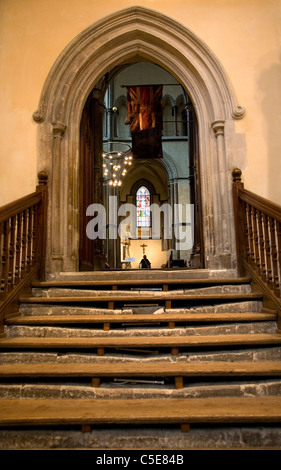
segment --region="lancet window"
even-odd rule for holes
[[[136,193],[136,197],[137,217],[137,227],[150,227],[151,223],[150,210],[151,198],[149,190],[144,186],[141,186]]]

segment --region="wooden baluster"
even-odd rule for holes
[[[40,227],[40,204],[37,204],[34,209],[34,224],[33,228],[35,235],[34,247],[35,257],[35,263],[38,263],[40,259],[40,245],[41,235],[39,227]]]
[[[280,296],[279,283],[278,262],[277,253],[276,232],[275,225],[275,220],[271,217],[269,217],[269,227],[270,231],[271,247],[271,258],[273,274],[273,289],[275,293],[279,298]]]
[[[278,222],[277,220],[276,224],[277,242],[277,248],[278,266],[278,270],[279,282],[278,284],[279,294],[281,297],[281,222]]]
[[[9,248],[9,261],[8,276],[9,292],[13,287],[15,283],[15,259],[16,231],[16,218],[14,215],[10,220],[10,227]]]
[[[0,223],[0,298],[1,300],[4,295],[4,277],[3,258],[4,240],[4,223]]]
[[[265,214],[263,214],[263,220],[265,239],[265,245],[266,265],[266,280],[269,287],[272,288],[273,286],[272,268],[271,261],[271,256],[270,239],[268,221],[269,217]]]
[[[8,291],[8,286],[9,266],[9,229],[10,221],[9,219],[4,222],[3,227],[3,243],[2,256],[3,276],[3,288],[4,296]]]
[[[253,230],[254,240],[255,260],[255,264],[256,270],[259,275],[261,275],[261,265],[260,246],[260,240],[258,227],[257,220],[257,212],[258,212],[256,208],[252,208],[253,222]]]
[[[250,249],[251,263],[254,268],[255,268],[256,264],[255,247],[254,236],[253,217],[254,218],[253,214],[254,210],[252,206],[250,206],[249,209],[249,226],[250,244]]]
[[[261,276],[264,281],[266,281],[266,268],[265,249],[264,231],[262,213],[259,211],[257,211],[257,219],[259,236],[260,256],[261,272]]]
[[[26,245],[27,261],[27,267],[29,270],[32,264],[32,213],[31,208],[28,208],[26,212],[27,212],[27,234],[26,241],[27,247]]]
[[[25,273],[27,270],[27,239],[26,241],[27,233],[27,215],[26,211],[23,211],[22,214],[22,225],[21,250],[22,254],[21,259],[21,269],[22,273]]]
[[[246,253],[247,259],[250,263],[251,259],[251,251],[250,232],[250,209],[248,204],[246,202],[245,204],[245,228],[246,246]]]
[[[22,250],[21,252],[22,245],[21,247],[22,233],[22,213],[18,213],[17,216],[17,225],[16,242],[15,269],[16,278],[16,282],[19,282],[21,278],[21,272],[22,274],[21,265],[21,258]]]
[[[34,205],[31,209],[31,221],[32,219],[31,228],[31,264],[33,267],[36,263],[36,210]]]

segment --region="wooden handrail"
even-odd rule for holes
[[[29,195],[19,199],[0,208],[0,319],[0,332],[3,325],[4,311],[19,290],[25,286],[26,280],[31,279],[33,275],[42,280],[44,279],[45,267],[46,231],[47,203],[47,185],[48,177],[44,172],[40,172],[38,176],[38,185],[35,192]]]
[[[281,222],[281,206],[270,201],[247,190],[241,188],[240,190],[239,188],[239,195],[240,199],[246,202],[267,215],[275,219],[279,222]]]
[[[242,182],[242,170],[235,168],[232,173],[233,179],[233,192],[237,253],[238,271],[240,275],[245,275],[245,270],[250,274],[263,290],[269,300],[280,313],[280,322],[281,320],[281,206],[251,192],[246,190]]]

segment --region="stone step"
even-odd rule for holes
[[[245,361],[249,362],[256,361],[280,361],[281,353],[281,346],[271,346],[265,345],[264,347],[254,348],[249,347],[230,350],[226,349],[196,351],[181,352],[176,356],[171,356],[171,354],[157,351],[156,352],[147,354],[145,350],[140,350],[144,354],[123,351],[109,352],[103,356],[97,356],[95,351],[88,350],[83,352],[53,351],[42,351],[10,350],[1,352],[1,364],[23,363],[63,363],[98,364],[125,363],[129,362],[134,363],[137,368],[139,364],[163,362],[169,363],[180,362],[189,362],[193,363],[208,362],[234,362]]]
[[[77,323],[75,326],[71,325],[45,325],[12,325],[5,328],[5,333],[7,338],[18,337],[49,337],[70,338],[74,337],[109,338],[118,337],[122,338],[147,337],[166,337],[199,336],[216,335],[253,334],[275,334],[277,326],[276,322],[270,321],[243,322],[239,323],[233,322],[228,322],[219,324],[203,325],[205,324],[179,326],[167,327],[156,324],[157,320],[156,318],[153,323],[147,325],[143,322],[139,324],[131,324],[127,323],[119,328],[110,329],[107,322],[105,324],[106,328],[94,328],[91,324],[85,325]]]
[[[218,285],[205,287],[191,288],[178,288],[171,290],[164,290],[160,287],[140,287],[142,286],[116,290],[110,289],[93,289],[91,288],[85,289],[85,287],[78,288],[68,287],[69,288],[61,287],[37,288],[32,288],[32,295],[36,297],[58,297],[67,296],[71,297],[78,296],[84,297],[107,296],[116,297],[129,296],[134,297],[139,295],[142,296],[148,296],[152,297],[161,295],[161,297],[169,298],[171,294],[201,295],[210,294],[208,295],[217,294],[247,294],[252,292],[252,287],[248,284],[234,285]]]
[[[81,282],[112,281],[117,282],[121,281],[142,280],[166,280],[181,279],[192,282],[200,282],[204,281],[209,282],[221,282],[222,279],[225,282],[238,282],[251,282],[250,276],[237,278],[236,273],[233,274],[226,277],[224,271],[213,272],[203,269],[174,269],[154,269],[144,270],[138,269],[95,271],[65,272],[50,274],[48,275],[47,282],[55,282],[59,281],[68,282]]]
[[[36,315],[103,315],[107,314],[111,315],[156,314],[162,313],[169,314],[181,314],[179,315],[194,313],[247,313],[251,312],[268,313],[274,314],[275,312],[271,310],[265,311],[262,307],[262,302],[259,300],[249,300],[251,301],[232,302],[230,303],[208,304],[197,306],[195,305],[184,308],[166,308],[157,304],[148,305],[148,304],[143,305],[137,304],[114,309],[110,308],[94,307],[90,305],[79,306],[79,304],[72,305],[63,303],[62,305],[37,303],[27,304],[21,303],[19,310],[20,315]]]
[[[78,429],[61,429],[57,428],[55,433],[52,429],[0,429],[0,450],[23,450],[30,449],[37,450],[56,449],[69,450],[77,449],[82,450],[104,449],[105,443],[107,449],[119,449],[119,454],[114,453],[108,460],[110,466],[122,462],[125,468],[125,461],[117,460],[115,464],[113,458],[120,459],[120,456],[130,456],[131,450],[131,461],[136,458],[140,459],[144,449],[154,451],[150,454],[167,454],[167,449],[174,457],[174,466],[181,465],[181,456],[188,450],[281,450],[281,431],[279,427],[267,425],[266,427],[236,424],[229,426],[209,426],[205,428],[199,425],[188,433],[181,433],[178,427],[150,426],[146,427],[138,426],[131,426],[127,428],[113,427],[101,427],[93,428],[91,433],[83,433]],[[106,453],[96,455],[103,457]],[[124,455],[124,449],[129,451]]]
[[[265,423],[281,423],[281,397],[234,397],[228,398],[220,397],[207,399],[199,398],[186,399],[176,398],[163,400],[153,399],[138,399],[130,400],[124,399],[104,400],[79,400],[75,399],[43,400],[38,399],[34,400],[1,400],[0,415],[0,426],[71,426],[75,425],[86,426],[81,430],[88,431],[92,429],[87,426],[113,424],[122,425],[148,425],[163,424],[167,425],[178,424],[182,426],[187,425],[187,428],[182,427],[183,432],[189,430],[189,425],[197,423],[219,424],[232,423],[254,423],[258,424]]]
[[[213,380],[210,378],[200,380],[198,376],[195,380],[188,378],[186,383],[183,388],[176,389],[174,383],[170,383],[161,384],[160,378],[142,383],[123,379],[117,382],[113,380],[106,382],[102,382],[101,386],[97,387],[93,386],[91,379],[84,378],[75,383],[75,378],[71,378],[69,383],[66,378],[59,380],[54,378],[46,379],[40,382],[38,378],[25,383],[23,377],[18,383],[15,378],[12,385],[7,378],[5,383],[0,383],[0,406],[1,400],[10,399],[95,399],[100,400],[125,398],[130,400],[142,398],[147,400],[152,398],[162,400],[180,398],[190,399],[191,398],[246,397],[281,396],[281,379],[272,377],[264,378],[233,378],[231,381],[226,378],[218,378]]]

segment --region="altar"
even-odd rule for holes
[[[129,239],[125,242],[121,243],[122,247],[121,252],[122,257],[121,259],[122,269],[138,269],[140,262],[145,254],[149,260],[151,264],[151,269],[159,269],[167,263],[168,255],[168,251],[162,251],[162,243],[160,239],[150,239],[146,240],[138,239]]]

